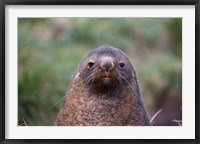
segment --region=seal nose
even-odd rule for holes
[[[103,70],[109,71],[113,69],[114,68],[114,64],[112,60],[108,59],[104,59],[101,63],[100,65]]]

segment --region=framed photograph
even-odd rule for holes
[[[1,8],[1,68],[1,105],[0,109],[1,125],[1,143],[69,143],[89,141],[96,143],[147,143],[151,142],[184,143],[199,143],[199,105],[197,76],[198,72],[199,40],[199,26],[200,4],[199,0],[165,1],[126,1],[121,2],[101,1],[39,1],[29,1],[18,0],[14,1],[1,1]]]

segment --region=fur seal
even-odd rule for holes
[[[54,125],[59,126],[146,126],[150,125],[150,118],[143,101],[140,92],[137,78],[136,73],[127,55],[120,50],[116,48],[112,47],[108,45],[104,45],[95,49],[90,52],[83,58],[75,72],[70,83],[68,92],[66,94],[63,106],[60,109],[55,120]]]

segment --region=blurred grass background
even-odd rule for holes
[[[84,55],[93,49],[104,44],[107,44],[121,49],[129,56],[136,70],[138,77],[142,95],[151,117],[162,108],[162,110],[154,120],[157,125],[181,125],[182,121],[182,112],[181,108],[182,102],[182,19],[178,18],[19,18],[18,21],[18,125],[39,126],[52,125],[58,111],[63,102],[63,100],[56,104],[65,95],[68,84],[76,67]]]

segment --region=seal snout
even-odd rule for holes
[[[111,71],[114,67],[114,63],[112,58],[110,57],[106,57],[102,59],[100,63],[100,68],[103,70],[107,72]]]

